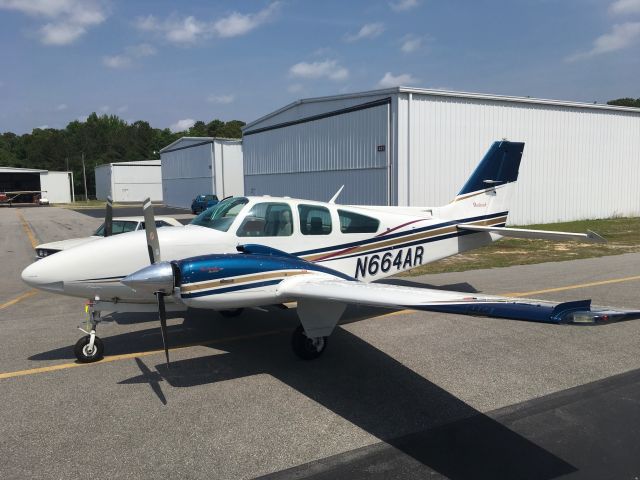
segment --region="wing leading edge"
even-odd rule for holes
[[[625,320],[640,319],[640,311],[603,308],[591,308],[591,300],[586,300],[558,303],[539,300],[517,299],[495,296],[478,296],[460,292],[372,283],[315,277],[317,278],[293,278],[283,281],[278,287],[278,295],[289,300],[365,305],[374,307],[403,308],[418,310],[469,315],[558,324],[606,324]]]

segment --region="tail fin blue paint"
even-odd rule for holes
[[[458,196],[500,185],[507,183],[516,181],[518,176],[518,172],[524,148],[524,142],[498,141],[494,142],[476,169],[458,194]]]

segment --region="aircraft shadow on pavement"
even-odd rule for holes
[[[342,328],[338,328],[330,339],[330,347],[320,360],[309,362],[298,360],[289,348],[289,334],[285,333],[238,341],[217,343],[214,348],[227,353],[176,361],[168,368],[163,362],[150,368],[137,359],[141,375],[119,382],[124,385],[148,383],[163,404],[167,401],[161,385],[166,384],[176,388],[186,388],[261,374],[269,374],[338,415],[373,435],[426,467],[453,479],[489,478],[548,479],[576,471],[573,466],[475,409],[381,351]]]
[[[118,383],[123,385],[147,383],[161,403],[165,404],[171,399],[166,387],[185,388],[260,374],[268,374],[386,443],[403,456],[418,462],[426,472],[434,470],[452,479],[491,478],[548,479],[576,471],[573,466],[475,409],[450,393],[414,372],[388,355],[344,329],[338,327],[329,340],[330,347],[320,359],[310,362],[299,360],[289,348],[290,333],[298,322],[294,309],[277,314],[253,311],[234,319],[225,319],[209,311],[190,311],[182,324],[169,326],[170,345],[178,345],[193,342],[210,343],[219,353],[202,357],[172,361],[169,369],[154,356],[155,367],[148,366],[149,360],[134,359],[142,374]],[[115,354],[158,349],[161,345],[158,328],[105,337],[104,342],[109,354]],[[381,312],[374,309],[350,308],[346,313],[346,324]],[[70,346],[35,355],[32,359],[72,358]]]

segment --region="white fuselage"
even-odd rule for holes
[[[444,207],[428,208],[346,206],[287,198],[265,197],[247,197],[247,202],[225,231],[190,224],[183,228],[160,228],[158,232],[162,260],[168,261],[219,253],[236,253],[237,245],[258,244],[284,251],[366,282],[377,280],[464,251],[485,245],[501,237],[496,234],[460,232],[455,224],[470,223],[481,225],[505,225],[507,202],[512,185],[505,185],[462,197]],[[145,232],[137,231],[101,239],[54,254],[29,266],[23,273],[23,280],[34,287],[60,294],[109,302],[146,303],[156,302],[152,294],[137,292],[119,282],[122,278],[149,264]],[[275,236],[266,236],[250,230],[249,214],[255,213],[265,203],[289,206],[291,227]],[[324,219],[325,227],[322,233],[311,233],[314,218],[301,226],[301,217],[306,207],[318,207],[331,216]],[[359,215],[379,221],[374,232],[370,227],[350,229],[345,218]],[[240,234],[241,227],[250,233]]]

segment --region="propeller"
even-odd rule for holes
[[[107,196],[106,210],[105,215],[104,232],[104,236],[107,237],[112,235],[113,215],[113,201],[111,196]]]
[[[143,212],[145,224],[145,231],[150,262],[153,266],[161,261],[160,248],[154,214],[152,204],[150,198],[146,198],[143,203]],[[168,337],[166,319],[166,311],[164,297],[167,293],[162,288],[154,291],[157,301],[161,333],[167,366],[169,368],[169,360]]]

